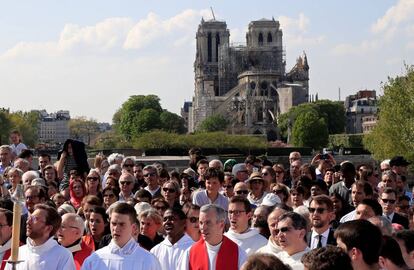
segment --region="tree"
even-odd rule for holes
[[[294,123],[299,114],[300,115],[310,111],[316,111],[319,117],[324,119],[328,129],[328,134],[339,134],[344,132],[345,124],[345,110],[343,102],[337,101],[323,100],[319,100],[312,103],[305,103],[291,108],[288,112],[283,114],[278,117],[278,126],[280,129],[282,137],[287,138],[288,132],[289,119]]]
[[[181,117],[174,113],[172,113],[166,110],[165,110],[160,114],[160,118],[161,126],[162,130],[169,132],[173,132],[181,134],[186,132],[185,124],[185,120]]]
[[[7,144],[9,144],[9,134],[11,130],[12,124],[10,120],[8,111],[4,109],[1,109],[0,112],[0,131],[1,129],[0,136],[0,145]]]
[[[312,110],[299,115],[298,115],[294,123],[292,133],[292,142],[295,146],[302,147],[311,147],[314,149],[320,149],[328,143],[328,129],[326,124],[325,119],[319,116],[316,110],[312,111]]]
[[[39,111],[32,111],[28,112],[16,111],[18,112],[10,113],[8,117],[9,117],[12,126],[10,130],[17,130],[22,134],[23,141],[26,145],[34,147],[37,143],[38,139]]]
[[[406,66],[406,71],[404,75],[393,78],[388,78],[388,82],[382,86],[384,94],[379,101],[379,112],[377,124],[371,132],[364,137],[364,146],[373,154],[376,159],[382,159],[389,158],[396,155],[402,155],[412,160],[414,159],[414,70],[414,66]]]
[[[199,128],[200,132],[208,132],[225,131],[229,124],[229,121],[221,115],[216,114],[208,117],[201,122]]]
[[[69,123],[69,127],[70,133],[72,138],[82,141],[87,145],[90,146],[91,144],[91,140],[98,135],[99,131],[99,127],[98,123],[94,120],[92,119],[88,119],[85,117],[77,117],[79,118],[74,118],[70,119]]]

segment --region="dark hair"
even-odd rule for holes
[[[204,176],[206,180],[208,180],[212,178],[217,178],[221,184],[222,183],[224,182],[224,172],[220,170],[215,168],[210,167],[206,169],[205,176]]]
[[[6,209],[13,212],[13,205],[14,207],[13,200],[12,202],[10,198],[8,198],[0,197],[0,208]]]
[[[141,167],[142,170],[145,166],[145,164],[141,162],[135,162],[134,165],[134,167]]]
[[[49,199],[47,195],[46,194],[45,190],[41,187],[36,185],[29,185],[31,186],[27,186],[24,192],[25,192],[30,189],[30,190],[37,191],[37,195],[39,198],[40,199],[44,199],[45,201]]]
[[[106,191],[112,191],[115,196],[117,199],[118,200],[119,200],[119,196],[120,190],[117,188],[112,186],[108,186],[104,188],[102,192],[102,195],[104,195]]]
[[[116,204],[111,209],[111,214],[114,213],[122,214],[124,215],[128,215],[132,224],[138,224],[137,215],[137,214],[133,206],[125,202],[120,202]]]
[[[256,156],[252,155],[248,155],[245,160],[244,162],[245,164],[249,164],[253,165],[257,160]]]
[[[292,187],[290,190],[290,194],[291,194],[296,191],[298,193],[304,195],[305,193],[305,191],[303,187],[301,186],[295,186],[297,187]]]
[[[338,270],[351,270],[353,269],[351,260],[348,254],[344,252],[341,248],[334,246],[328,245],[325,247],[314,249],[304,255],[301,260],[305,267],[309,270],[329,270],[333,269]]]
[[[400,230],[402,231],[397,231],[394,236],[395,236],[396,239],[399,240],[403,241],[408,254],[414,250],[414,231],[412,230]]]
[[[383,235],[383,244],[380,251],[380,256],[381,256],[388,259],[393,263],[399,267],[403,268],[405,264],[405,262],[401,252],[401,250],[398,243],[395,239],[390,236]]]
[[[18,158],[21,158],[26,159],[32,156],[34,156],[34,155],[33,151],[32,151],[28,149],[23,149],[25,150],[22,150],[20,154],[19,153]]]
[[[285,212],[287,213],[283,213],[279,218],[279,222],[280,222],[286,219],[290,218],[292,222],[292,226],[295,230],[299,230],[303,229],[303,230],[307,231],[307,222],[305,218],[301,215],[295,212]],[[306,243],[306,232],[303,239]]]
[[[45,153],[41,153],[40,152],[39,157],[46,157],[50,160],[49,161],[51,160],[51,156],[49,154]]]
[[[408,196],[404,195],[402,195],[398,197],[398,203],[403,202],[401,201],[406,201],[410,202],[411,200]]]
[[[152,196],[150,192],[144,189],[141,189],[137,191],[134,196],[135,198],[140,197],[148,198],[150,202],[152,200]]]
[[[173,215],[174,215],[178,216],[180,220],[184,220],[188,217],[187,216],[182,209],[181,209],[177,207],[172,207],[174,208],[169,208],[165,211],[168,212],[166,211],[171,211]]]
[[[5,217],[6,217],[6,221],[8,226],[12,226],[13,220],[13,212],[7,209],[1,208],[0,209],[0,213],[4,213]]]
[[[275,270],[273,269],[282,270],[290,270],[291,268],[283,263],[280,259],[275,256],[271,254],[267,254],[260,253],[249,256],[248,258],[241,268],[241,270]]]
[[[244,197],[235,195],[237,196],[234,196],[230,199],[229,204],[232,203],[238,203],[243,204],[245,209],[246,213],[250,213],[252,209],[251,210],[251,205],[248,199]]]
[[[196,165],[197,167],[197,168],[202,164],[207,164],[208,166],[209,163],[207,159],[202,159],[198,161]]]
[[[360,180],[358,180],[352,184],[352,186],[356,186],[358,188],[362,188],[365,194],[365,196],[371,196],[373,195],[373,191],[372,187],[368,182]]]
[[[169,208],[169,203],[162,197],[157,197],[151,200],[151,204],[153,207],[155,203],[163,203],[166,209]]]
[[[329,197],[330,196],[324,195],[319,195],[314,197],[310,200],[309,205],[314,201],[318,204],[325,204],[327,208],[328,212],[332,212],[333,210],[333,203]]]
[[[102,217],[106,225],[107,224],[109,223],[109,218],[105,208],[101,206],[96,206],[90,209],[90,213],[100,214]]]
[[[182,208],[183,212],[188,216],[188,215],[191,210],[195,210],[198,211],[200,210],[200,206],[190,203],[192,202],[188,202],[184,204]]]
[[[58,213],[56,209],[48,205],[44,204],[36,204],[34,208],[36,210],[44,210],[46,213],[45,223],[46,225],[50,225],[52,226],[52,230],[49,235],[49,237],[53,237],[51,236],[55,235],[61,224],[61,217]]]
[[[362,200],[360,204],[363,204],[368,206],[371,207],[374,212],[376,216],[381,216],[383,212],[382,208],[378,201],[373,199],[366,198]]]
[[[316,180],[316,176],[315,167],[307,163],[303,164],[302,164],[299,170],[300,170],[300,172],[303,176],[303,170],[308,169],[311,175],[311,180]]]
[[[394,189],[390,187],[386,187],[382,192],[382,193],[391,194],[393,193],[397,199],[397,191]]]
[[[370,222],[366,220],[352,220],[354,221],[349,221],[342,224],[338,227],[334,234],[335,238],[340,240],[346,245],[347,251],[351,250],[353,248],[359,249],[362,253],[364,262],[369,265],[374,265],[372,264],[378,263],[378,259],[382,242],[382,234],[379,228]]]
[[[170,179],[170,176],[168,170],[164,168],[161,168],[159,171],[159,177],[161,178],[165,178]]]
[[[93,205],[97,206],[101,206],[102,204],[102,200],[98,197],[94,195],[86,195],[82,200],[81,204],[82,206],[87,203]]]

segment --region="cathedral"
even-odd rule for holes
[[[196,34],[196,58],[194,63],[195,81],[195,89],[192,102],[186,102],[181,114],[187,119],[188,131],[192,132],[196,131],[201,122],[208,117],[215,114],[221,114],[229,120],[228,132],[232,134],[262,134],[273,140],[277,138],[277,128],[276,119],[279,114],[287,112],[291,107],[308,101],[309,91],[309,67],[306,54],[297,58],[296,64],[290,71],[286,72],[285,54],[282,39],[283,35],[278,21],[265,19],[250,22],[246,36],[246,44],[240,45],[230,44],[229,39],[230,35],[226,22],[214,20],[205,21],[202,19]]]

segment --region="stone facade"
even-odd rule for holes
[[[39,142],[53,145],[56,144],[61,144],[65,142],[69,138],[70,134],[69,129],[69,124],[70,116],[69,111],[63,111],[63,110],[53,113],[48,114],[45,110],[41,110],[40,115]]]
[[[365,133],[370,131],[377,121],[372,119],[377,115],[378,107],[378,102],[375,90],[362,90],[353,95],[348,96],[345,101],[346,119],[346,134],[352,134]],[[368,117],[365,120],[365,129],[363,125],[364,121],[364,117]]]
[[[196,57],[194,65],[195,79],[195,89],[193,98],[188,111],[188,132],[194,132],[204,119],[214,114],[221,114],[227,117],[231,124],[228,131],[233,134],[265,134],[271,139],[277,138],[277,130],[274,119],[280,114],[288,111],[291,107],[308,101],[309,91],[309,67],[305,53],[297,59],[296,65],[289,72],[285,71],[286,63],[282,39],[283,35],[278,21],[264,19],[250,22],[248,28],[245,45],[230,45],[229,40],[230,34],[225,22],[214,20],[200,22],[196,36]]]

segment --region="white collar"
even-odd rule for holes
[[[58,245],[58,243],[52,238],[54,237],[49,238],[46,242],[41,245],[35,246],[33,245],[33,241],[32,239],[28,237],[27,240],[27,244],[26,244],[29,250],[34,253],[39,254],[45,253],[54,247]]]
[[[184,235],[173,245],[166,236],[162,243],[167,246],[169,247],[178,246],[185,243],[190,242],[194,242],[188,234],[184,233]]]
[[[11,237],[5,244],[0,246],[0,253],[2,253],[6,251],[11,248]]]
[[[138,245],[134,238],[132,236],[129,241],[122,247],[120,247],[115,243],[113,239],[111,241],[109,245],[108,246],[110,250],[111,253],[121,255],[131,255],[135,250]]]
[[[81,240],[79,243],[73,246],[66,248],[72,253],[82,250],[80,249],[82,249],[81,244]]]
[[[330,229],[329,227],[328,229],[321,234],[325,239],[327,239],[329,235]],[[319,235],[316,231],[312,230],[312,236],[310,237],[314,238],[317,238]]]
[[[385,216],[385,217],[390,219],[390,221],[391,223],[394,216],[395,212],[392,213],[388,215],[387,216],[384,212],[383,216]]]

